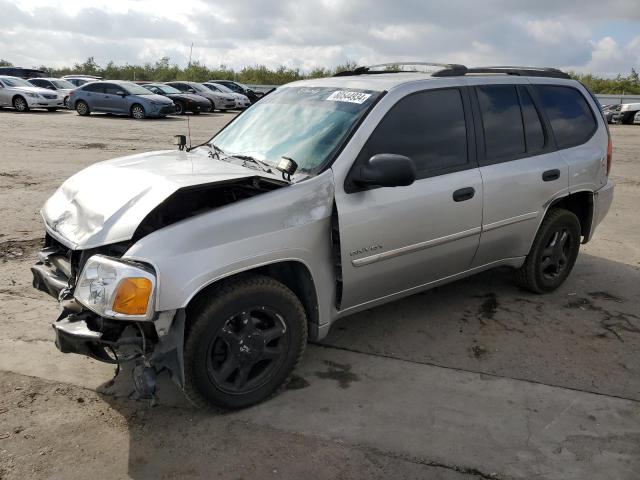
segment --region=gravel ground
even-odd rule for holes
[[[580,471],[593,472],[591,478],[640,478],[640,217],[640,126],[613,126],[615,197],[613,207],[591,243],[584,246],[572,276],[561,289],[547,296],[530,295],[512,285],[510,271],[493,271],[340,320],[321,347],[312,347],[291,390],[257,410],[242,415],[212,416],[193,411],[166,395],[155,409],[127,398],[131,383],[121,378],[113,392],[104,387],[113,370],[88,359],[59,354],[51,344],[50,322],[57,314],[55,302],[31,288],[29,266],[34,260],[43,232],[38,208],[66,177],[94,162],[137,152],[172,148],[172,135],[187,133],[186,117],[141,121],[104,115],[81,118],[71,112],[17,114],[6,109],[0,112],[0,206],[0,434],[0,478],[85,478],[97,471],[104,478],[301,478],[503,478],[568,478]],[[458,397],[466,402],[455,414],[468,421],[466,432],[448,425],[450,449],[426,440],[409,445],[412,418],[415,430],[437,431],[437,419],[419,421],[420,395],[400,394],[368,416],[358,409],[374,393],[365,387],[379,372],[394,371],[400,364],[409,366],[417,372],[397,385],[406,393],[436,372],[445,380],[427,396],[431,408],[448,412]],[[553,429],[526,394],[519,403],[518,394],[536,385],[544,389],[535,394],[559,407],[558,417],[549,417],[550,425],[560,428],[557,452],[533,445],[532,439]],[[189,118],[193,144],[206,140],[234,114],[210,114]],[[607,408],[617,412],[611,418],[624,419],[629,431],[603,434],[606,425],[595,422],[589,438],[578,443],[568,431],[587,432],[591,416],[599,419]],[[500,418],[500,411],[478,401],[463,388],[445,386],[473,384],[482,393],[490,379],[504,383],[491,383],[493,403],[514,406],[513,418]],[[525,433],[514,458],[495,459],[481,448],[504,448],[510,435]],[[333,401],[350,399],[341,409],[355,408],[349,419],[357,419],[348,432],[341,428],[349,421],[331,413]],[[593,407],[571,425],[562,422],[579,405],[589,405],[593,398],[612,403]],[[282,420],[282,412],[308,406],[309,422],[299,424]],[[383,442],[367,428],[379,424],[390,430]],[[410,429],[401,434],[394,430],[390,418]],[[314,424],[311,414],[324,411],[321,423]],[[494,416],[493,422],[480,427],[479,419]],[[525,426],[514,422],[517,417],[526,418]],[[454,445],[466,446],[464,455]],[[540,429],[529,431],[540,420]]]

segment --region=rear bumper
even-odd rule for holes
[[[591,230],[589,235],[589,239],[592,238],[596,228],[606,216],[612,204],[614,191],[614,185],[612,181],[608,180],[606,185],[595,192],[594,191],[593,204],[593,213]]]

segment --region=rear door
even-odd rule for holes
[[[482,184],[475,158],[474,135],[468,94],[465,88],[445,88],[417,92],[404,97],[392,106],[373,131],[354,162],[355,167],[379,152],[409,156],[416,165],[418,176],[412,186],[359,190],[345,182],[344,191],[337,190],[335,198],[339,221],[343,289],[339,308],[346,310],[389,296],[407,294],[429,283],[468,269],[478,246],[482,211]]]
[[[87,102],[89,106],[92,111],[105,111],[103,106],[104,104],[103,98],[105,91],[104,84],[100,83],[89,83],[80,90],[81,93],[80,98],[84,98]]]
[[[474,113],[477,130],[479,163],[484,187],[482,232],[479,249],[474,261],[474,266],[485,265],[499,260],[525,256],[528,252],[547,205],[554,199],[565,195],[568,190],[568,165],[558,152],[546,117],[535,101],[535,92],[528,83],[517,84],[509,83],[478,85],[473,89]]]

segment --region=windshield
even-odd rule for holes
[[[188,85],[195,90],[201,92],[205,92],[205,93],[210,91],[208,88],[196,83],[189,83]]]
[[[17,77],[0,77],[4,83],[8,86],[13,87],[33,87],[33,85],[25,80],[22,79]]]
[[[118,83],[131,94],[134,95],[151,95],[154,93],[141,86],[131,82],[122,82]]]
[[[56,88],[61,89],[74,89],[75,87],[74,85],[69,82],[65,80],[51,80],[51,82]]]
[[[215,83],[210,84],[214,86],[217,88],[221,91],[225,93],[234,93],[232,90],[225,86],[221,84]]]
[[[173,87],[166,85],[152,85],[151,87],[156,89],[163,93],[168,94],[177,94],[181,93],[179,90]]]
[[[210,141],[227,155],[243,155],[253,157],[275,167],[284,155],[292,159],[298,164],[298,171],[308,174],[317,173],[327,161],[329,161],[348,135],[379,96],[380,92],[353,89],[348,91],[332,88],[289,87],[280,89],[265,98],[240,115]]]

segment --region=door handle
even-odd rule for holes
[[[475,194],[475,189],[472,187],[466,187],[457,190],[453,192],[453,200],[456,202],[460,202],[472,199]]]
[[[542,175],[542,180],[546,182],[551,181],[553,181],[559,179],[561,173],[559,169],[552,169],[554,170],[549,170],[544,172]]]

